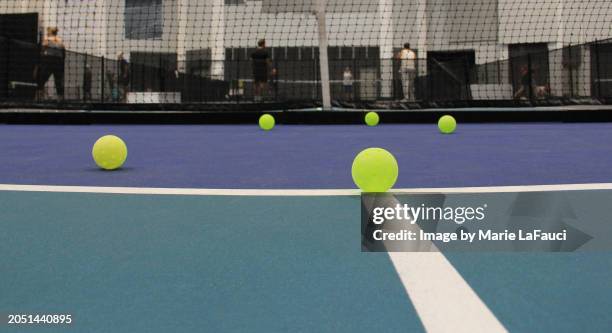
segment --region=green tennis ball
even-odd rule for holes
[[[263,114],[259,119],[259,124],[260,128],[266,131],[268,131],[274,128],[275,124],[275,120],[273,116],[269,114]]]
[[[438,122],[438,127],[441,133],[445,134],[449,134],[453,133],[456,129],[456,125],[457,125],[456,121],[453,117],[449,115],[445,115],[440,118]]]
[[[376,193],[385,192],[392,188],[396,181],[398,176],[398,165],[396,160],[392,154],[381,148],[368,148],[359,153],[354,160],[352,166],[352,178],[356,185],[364,192],[371,192]]]
[[[369,126],[374,126],[378,125],[380,120],[379,115],[375,112],[368,112],[365,117],[365,123]]]
[[[114,170],[120,168],[124,163],[126,161],[128,152],[127,147],[123,140],[116,136],[112,135],[107,135],[98,139],[93,146],[92,155],[95,162],[100,168],[107,170]]]

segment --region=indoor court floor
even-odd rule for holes
[[[360,196],[351,179],[351,163],[358,152],[369,147],[383,147],[395,155],[401,171],[395,188],[402,191],[463,192],[553,189],[560,190],[612,190],[612,123],[525,123],[521,124],[461,124],[453,135],[440,135],[435,125],[325,126],[279,125],[268,133],[253,125],[180,126],[126,125],[56,126],[0,125],[0,272],[0,313],[72,313],[75,322],[69,327],[0,327],[2,332],[102,332],[125,331],[170,332],[314,332],[419,332],[423,331],[602,332],[612,328],[612,252],[530,253],[369,253],[361,251]],[[112,173],[98,170],[91,158],[91,145],[103,134],[117,134],[128,144],[129,154],[125,167]]]

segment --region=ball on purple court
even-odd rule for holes
[[[379,193],[386,192],[393,187],[398,177],[399,170],[397,161],[393,155],[385,149],[379,148],[368,148],[359,153],[355,158],[352,165],[352,177],[355,184],[364,192]]]
[[[101,169],[108,170],[115,170],[121,167],[126,162],[128,151],[125,142],[119,137],[112,135],[107,135],[98,139],[94,144],[92,150],[92,155],[95,162]]]
[[[269,114],[263,114],[259,119],[259,124],[260,128],[266,131],[272,130],[274,128],[275,124],[275,120],[273,116]]]
[[[456,129],[456,125],[457,125],[455,118],[449,115],[444,115],[439,119],[438,123],[438,127],[441,133],[445,134],[449,134],[453,133]]]
[[[375,112],[368,112],[365,117],[365,123],[369,126],[377,126],[379,123],[380,119],[379,115]]]

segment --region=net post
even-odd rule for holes
[[[274,74],[272,78],[273,85],[272,89],[275,91],[273,91],[274,95],[274,100],[275,102],[279,102],[278,99],[278,78],[279,80],[278,73],[278,61],[275,56],[275,58],[273,60],[273,69],[275,74]]]
[[[379,38],[380,42],[379,49],[379,56],[380,62],[378,66],[378,78],[380,78],[380,83],[378,86],[377,98],[387,99],[392,98],[393,82],[393,46],[394,40],[393,21],[393,8],[394,0],[378,0],[378,14],[381,24]]]
[[[528,92],[529,98],[532,102],[533,100],[533,87],[532,82],[533,78],[532,73],[532,67],[531,54],[527,54],[528,72],[527,74],[528,78],[528,87],[529,91]]]
[[[464,89],[466,89],[465,99],[467,100],[471,100],[470,80],[469,65],[468,60],[464,58],[463,61],[465,86]]]
[[[574,98],[574,81],[572,67],[573,69],[572,49],[572,45],[571,42],[568,46],[568,60],[567,65],[569,77],[570,91],[570,97]]]
[[[234,89],[235,101],[236,99],[236,104],[240,104],[241,97],[244,97],[240,95],[241,89],[241,81],[240,74],[241,76],[240,68],[241,64],[240,59],[240,57],[235,57],[234,60],[236,63],[236,76],[235,80],[231,80],[230,82],[235,83]],[[253,82],[252,92],[253,94],[253,99],[255,99],[255,96],[254,92],[255,86]],[[246,94],[246,89],[243,89],[241,93]],[[248,99],[247,102],[248,104]]]
[[[428,61],[427,66],[428,76],[427,74],[428,80],[428,84],[429,88],[428,99],[429,102],[434,102],[434,93],[433,95],[434,87],[434,74],[433,65],[430,64],[430,61],[433,61],[428,58],[427,61]],[[403,80],[402,82],[402,89],[403,87]]]
[[[355,56],[353,56],[353,66],[351,70],[353,74],[353,84],[351,94],[352,94],[350,103],[351,102],[356,102],[358,97],[357,92],[358,88],[361,92],[362,86],[361,88],[361,83],[359,80],[360,75],[359,74],[357,70],[358,68],[357,60]]]
[[[198,102],[202,102],[202,67],[203,69],[202,64],[203,60],[202,57],[199,57],[198,60],[197,83],[198,81],[197,100]],[[192,73],[192,80],[196,77],[195,73]],[[193,90],[194,89],[190,90],[193,91]]]
[[[162,66],[163,67],[162,55],[160,53],[158,60],[158,68],[157,73],[159,81],[160,91],[162,92],[166,92],[166,83],[164,77],[163,70]]]
[[[11,50],[11,39],[2,37],[1,38],[6,40],[6,59],[5,63],[6,67],[6,70],[4,74],[4,79],[6,80],[4,90],[5,88],[5,100],[10,100],[10,78],[11,58],[10,54]]]
[[[502,82],[501,62],[502,63],[503,62],[498,60],[497,63],[497,82],[498,84]]]
[[[326,110],[331,109],[331,97],[329,77],[328,39],[326,25],[326,0],[314,0],[316,1],[314,10],[318,25],[319,47],[319,56],[320,74],[322,94],[323,109]]]
[[[86,53],[83,58],[83,71],[84,75],[83,76],[83,82],[80,93],[82,95],[80,99],[82,103],[83,102],[87,101],[86,95],[87,95],[85,87],[86,85],[87,74],[88,58]]]
[[[105,101],[105,59],[106,59],[103,55],[101,58],[101,95],[100,100],[103,104]]]
[[[595,40],[592,50],[594,49],[595,56],[596,74],[595,76],[597,81],[597,97],[601,99],[602,98],[601,85],[601,76],[600,67],[601,69],[600,62],[599,45],[599,41]]]

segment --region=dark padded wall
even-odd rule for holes
[[[25,92],[19,87],[14,88],[10,87],[10,82],[23,82],[34,83],[34,68],[38,61],[38,13],[29,13],[27,14],[10,14],[0,15],[0,100],[3,100],[15,94],[22,98],[27,97],[33,97],[31,88],[26,90],[31,92]]]

